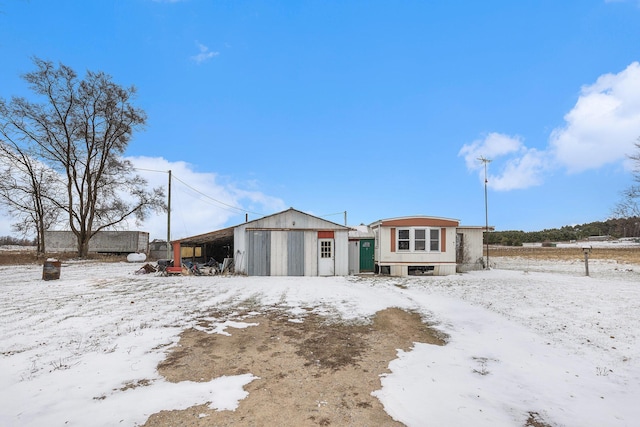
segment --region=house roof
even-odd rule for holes
[[[241,226],[249,225],[249,226],[258,224],[266,219],[267,219],[288,213],[292,213],[300,215],[307,216],[330,225],[332,229],[348,229],[350,228],[300,211],[293,208],[286,209],[287,210],[269,215],[247,222],[219,230],[197,235],[173,240],[175,242],[180,242],[183,246],[203,244],[214,244],[217,242],[221,242],[228,241],[229,239],[233,240],[234,233],[234,229]]]
[[[459,220],[455,219],[430,216],[419,215],[417,216],[410,216],[382,219],[374,222],[369,225],[371,227],[375,227],[382,226],[387,227],[408,226],[406,227],[415,226],[451,227],[459,227]]]
[[[375,238],[374,232],[367,226],[363,225],[357,226],[352,226],[348,234],[349,239],[370,239]]]
[[[333,229],[342,229],[349,230],[349,227],[309,214],[298,210],[293,208],[289,208],[289,209],[276,213],[262,217],[239,225],[237,226],[247,226],[250,228],[272,218],[280,216],[284,216],[288,214],[299,215],[308,217],[325,224]]]
[[[235,227],[229,227],[227,228],[210,232],[194,236],[178,239],[172,240],[175,242],[179,242],[184,246],[204,244],[205,243],[214,244],[218,242],[228,241],[229,239],[233,240],[234,230]]]

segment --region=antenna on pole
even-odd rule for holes
[[[167,219],[167,259],[171,259],[171,229],[170,231],[171,225],[171,188],[172,174],[171,170],[168,170],[168,196]]]
[[[488,232],[489,234],[488,215],[488,208],[487,185],[488,182],[487,177],[487,166],[492,160],[488,159],[483,156],[481,156],[477,159],[484,164],[484,188],[485,210],[485,233],[486,257],[486,264],[485,268],[489,270],[489,239]]]

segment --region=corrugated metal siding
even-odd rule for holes
[[[349,260],[349,274],[351,275],[360,273],[360,240],[348,241],[349,248],[348,246]]]
[[[289,276],[304,276],[304,257],[305,253],[304,248],[304,232],[298,231],[288,231],[287,250],[287,271]]]
[[[270,234],[271,243],[270,241],[270,276],[287,276],[287,232],[285,231],[272,230]]]
[[[294,228],[304,229],[329,230],[343,227],[334,223],[293,210],[289,210],[267,217],[256,220],[249,223],[249,228],[280,229],[296,229]]]
[[[348,228],[292,209],[286,211],[240,225],[234,228],[234,248],[236,260],[236,272],[241,274],[278,276],[283,275],[295,275],[318,276],[318,232],[329,231],[335,236],[336,275],[348,275]],[[270,233],[268,240],[259,245],[258,239],[267,239],[266,234],[253,234],[257,232]],[[299,233],[298,237],[291,237],[292,241],[289,240],[289,233]],[[260,261],[253,259],[257,256],[261,257]]]
[[[338,276],[344,276],[348,275],[349,268],[348,261],[348,230],[336,230],[334,238],[335,262],[335,267],[334,274]]]
[[[317,232],[313,231],[304,231],[304,251],[305,255],[304,260],[304,271],[306,276],[317,276],[318,264],[318,245]]]
[[[270,266],[271,235],[270,231],[264,230],[250,230],[248,238],[248,275],[253,276],[269,276],[271,271]]]

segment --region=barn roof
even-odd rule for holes
[[[175,242],[180,242],[182,246],[186,246],[206,244],[210,244],[225,243],[229,241],[233,241],[234,231],[235,228],[249,224],[258,224],[263,220],[288,213],[293,213],[310,217],[331,225],[331,228],[338,229],[348,229],[350,228],[300,211],[293,208],[290,208],[284,211],[265,216],[261,218],[223,229],[188,237],[172,240]]]
[[[330,225],[332,229],[344,229],[348,230],[349,227],[309,214],[298,210],[291,207],[289,209],[253,220],[240,225],[247,225],[251,226],[257,224],[259,224],[271,218],[282,216],[289,214],[298,215],[311,218],[323,224]]]
[[[208,244],[215,244],[219,242],[225,242],[233,239],[234,229],[236,226],[210,232],[199,235],[173,240],[177,242],[179,241],[183,246],[198,245],[207,243]]]

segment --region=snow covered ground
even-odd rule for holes
[[[163,277],[133,274],[141,264],[82,262],[63,262],[60,280],[42,281],[42,266],[0,266],[0,426],[131,426],[143,423],[151,413],[207,403],[218,410],[233,410],[247,394],[242,387],[256,378],[252,374],[218,378],[209,382],[168,383],[155,369],[182,332],[215,308],[269,305],[287,309],[295,320],[304,321],[305,307],[316,307],[314,311],[347,319],[366,318],[385,308],[394,306],[419,312],[450,338],[443,347],[417,343],[390,363],[391,373],[382,377],[382,387],[374,392],[392,417],[409,426],[523,426],[530,413],[538,413],[548,424],[560,426],[638,426],[640,393],[640,266],[601,261],[590,262],[591,277],[584,277],[584,263],[527,261],[522,259],[495,258],[496,269],[442,277],[401,278],[363,277],[303,278],[295,277]],[[220,325],[218,333],[233,333]]]

